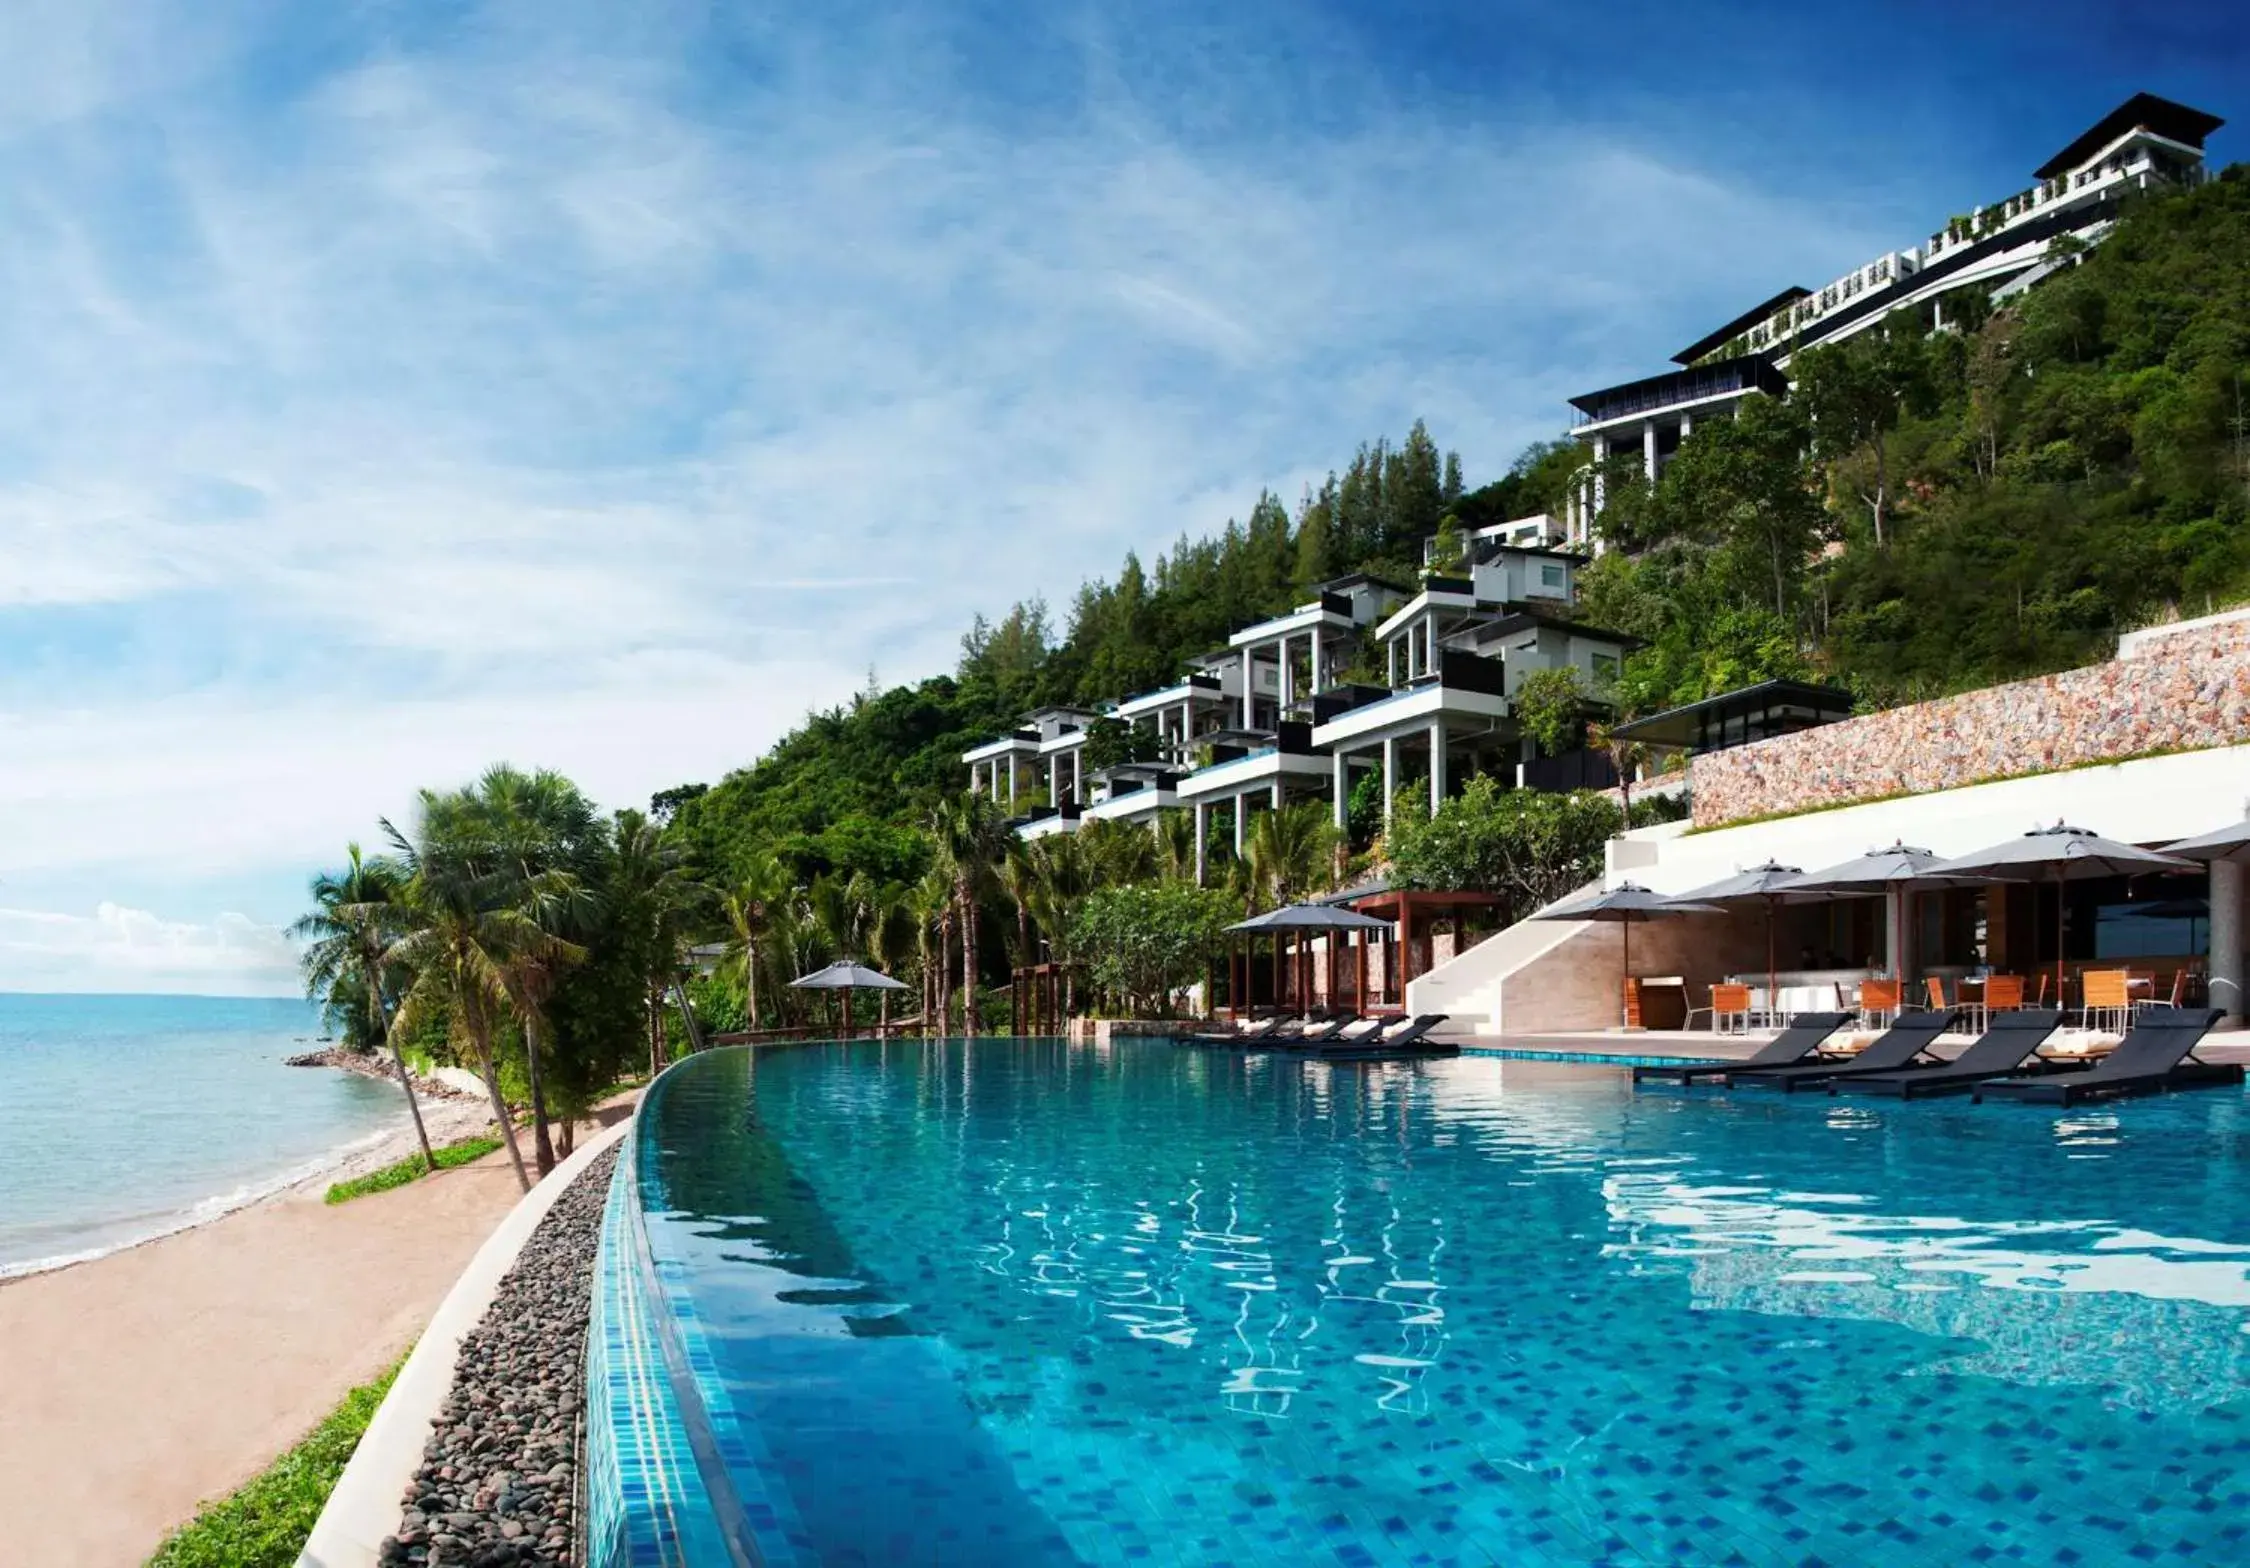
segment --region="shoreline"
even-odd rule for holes
[[[206,1195],[157,1219],[154,1228],[78,1250],[0,1264],[0,1292],[25,1280],[46,1277],[109,1259],[197,1230],[259,1206],[288,1200],[317,1186],[321,1196],[329,1184],[370,1173],[419,1151],[419,1145],[401,1096],[397,1125],[353,1138],[277,1172],[247,1178],[223,1192]],[[494,1130],[495,1124],[485,1103],[448,1086],[417,1077],[415,1085],[432,1147]],[[327,1060],[316,1064],[298,1056],[284,1059],[284,1066],[322,1065],[397,1087],[396,1074]]]

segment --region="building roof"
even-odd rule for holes
[[[1571,397],[1570,404],[1596,422],[1658,411],[1711,397],[1762,390],[1778,395],[1787,391],[1787,380],[1764,353],[1752,353],[1693,367],[1683,368]]]
[[[1508,611],[1500,619],[1469,629],[1481,638],[1510,634],[1530,627],[1549,628],[1610,643],[1628,651],[1646,646],[1645,640],[1632,635],[1592,625],[1549,613],[1537,607],[1512,602],[1504,608]]]
[[[1313,585],[1317,593],[1332,593],[1363,585],[1385,589],[1403,594],[1411,594],[1411,589],[1394,581],[1363,571],[1357,571]]]
[[[1685,747],[1695,744],[1700,733],[1732,721],[1768,714],[1779,708],[1786,716],[1789,710],[1808,711],[1812,726],[1850,717],[1854,698],[1841,688],[1791,680],[1771,680],[1615,726],[1614,736],[1665,746]]]
[[[2145,92],[2134,95],[2090,127],[2035,171],[2037,179],[2051,179],[2076,169],[2107,145],[2134,129],[2144,129],[2173,141],[2201,149],[2208,134],[2226,123],[2219,117]]]
[[[1785,306],[1810,296],[1811,291],[1801,286],[1791,286],[1713,331],[1673,356],[1674,362],[1681,365],[1689,365],[1753,326],[1763,321]]]

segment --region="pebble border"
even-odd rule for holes
[[[615,1148],[597,1156],[556,1200],[498,1286],[490,1307],[460,1347],[454,1381],[406,1495],[400,1529],[380,1545],[379,1562],[386,1568],[510,1568],[511,1564],[568,1566],[574,1562],[578,1428],[594,1263]]]

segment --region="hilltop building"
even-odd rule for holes
[[[2104,116],[2035,170],[2033,186],[1950,220],[1920,245],[1874,258],[1817,290],[1792,285],[1709,332],[1672,356],[1678,369],[1575,396],[1573,437],[1585,446],[1589,461],[1573,491],[1561,532],[1574,547],[1597,548],[1595,521],[1605,501],[1605,467],[1613,457],[1637,451],[1644,475],[1653,483],[1699,421],[1730,417],[1750,393],[1785,394],[1790,359],[1805,348],[1842,341],[1901,311],[1928,308],[1942,327],[1946,296],[1973,287],[2000,301],[2031,286],[2107,235],[2126,196],[2159,185],[2194,185],[2203,178],[2204,140],[2225,122],[2214,115],[2142,92]]]
[[[1614,678],[1634,639],[1571,620],[1583,555],[1549,546],[1555,523],[1543,515],[1478,529],[1464,539],[1464,559],[1431,568],[1414,589],[1360,573],[1323,583],[1306,603],[1232,633],[1225,648],[1201,656],[1177,682],[1091,710],[1051,707],[1025,715],[1017,730],[964,751],[973,789],[992,796],[1026,838],[1074,830],[1087,819],[1151,824],[1175,805],[1193,812],[1199,868],[1207,865],[1213,831],[1224,831],[1241,854],[1252,814],[1303,800],[1322,800],[1342,826],[1360,779],[1379,776],[1386,817],[1392,797],[1412,779],[1425,780],[1433,805],[1470,776],[1494,772],[1513,786],[1539,770],[1515,718],[1512,699],[1532,671],[1572,666],[1595,691]],[[1132,728],[1136,760],[1091,766],[1084,755],[1093,725],[1107,717]],[[1569,770],[1569,783],[1612,782],[1609,774],[1589,780],[1584,764]]]

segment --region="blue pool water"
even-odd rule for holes
[[[2233,1563],[2250,1558],[2250,1120],[2240,1091],[2175,1096],[2092,1113],[1948,1102],[1905,1105],[1631,1090],[1621,1073],[1482,1059],[1350,1069],[1133,1042],[1112,1049],[993,1041],[830,1045],[692,1058],[659,1085],[644,1111],[637,1174],[656,1291],[684,1312],[707,1454],[723,1454],[758,1557],[773,1563],[1624,1564]]]

